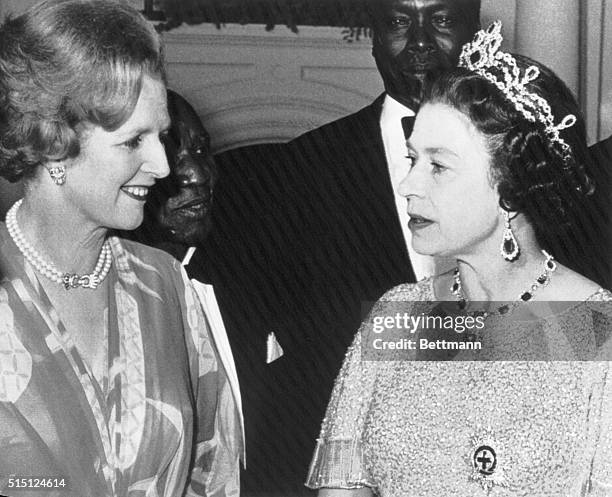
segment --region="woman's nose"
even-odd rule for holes
[[[402,197],[419,196],[423,196],[425,189],[425,174],[417,164],[413,164],[409,169],[407,173],[398,185],[398,192]]]
[[[164,178],[170,174],[170,170],[164,146],[159,139],[155,139],[155,143],[152,144],[142,168],[153,176],[158,179]]]

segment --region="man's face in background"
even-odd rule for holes
[[[174,92],[168,91],[168,106],[172,124],[165,143],[170,170],[170,175],[156,184],[148,204],[148,213],[161,228],[168,241],[185,245],[197,245],[205,239],[212,227],[211,212],[214,186],[217,176],[217,171],[210,149],[210,139],[197,114],[187,101]]]
[[[422,96],[423,84],[426,78],[456,66],[463,44],[468,43],[479,28],[480,1],[476,0],[373,0],[372,9],[374,21],[373,53],[387,93],[398,101],[414,110],[418,109]]]

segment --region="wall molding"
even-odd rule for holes
[[[342,40],[342,28],[302,27],[297,35],[278,25],[272,32],[266,32],[263,25],[232,26],[218,31],[214,26],[185,26],[163,34],[165,43],[170,87],[185,96],[197,110],[211,135],[213,148],[216,152],[250,144],[285,141],[314,128],[348,114],[370,103],[383,89],[371,52],[371,42],[367,40],[352,43]]]

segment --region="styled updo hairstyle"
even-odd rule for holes
[[[80,151],[79,136],[83,124],[97,124],[107,131],[117,130],[129,117],[135,108],[142,86],[143,75],[147,75],[165,81],[164,63],[160,40],[154,29],[135,9],[113,0],[46,0],[19,16],[7,18],[0,28],[0,175],[12,182],[33,176],[39,165],[47,161],[77,157]]]
[[[491,158],[491,180],[498,188],[501,208],[524,214],[534,229],[539,244],[560,260],[576,268],[575,259],[584,260],[584,251],[589,249],[589,240],[594,238],[590,228],[597,225],[589,216],[593,216],[586,207],[587,197],[593,192],[594,186],[587,173],[590,161],[586,139],[586,128],[578,105],[570,90],[550,69],[527,57],[513,54],[523,75],[529,66],[538,66],[541,75],[527,85],[527,90],[547,100],[557,125],[570,113],[576,116],[576,123],[560,132],[560,137],[571,147],[571,153],[566,157],[560,146],[549,138],[542,123],[528,121],[496,86],[483,77],[465,68],[457,68],[428,83],[422,104],[433,103],[446,104],[464,114],[486,138]]]

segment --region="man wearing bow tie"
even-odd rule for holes
[[[233,348],[243,392],[247,445],[247,470],[243,477],[243,495],[310,495],[302,485],[333,384],[345,352],[370,304],[398,283],[415,281],[432,274],[433,261],[412,252],[405,201],[394,192],[408,169],[402,118],[413,116],[418,109],[425,78],[456,65],[461,48],[479,28],[480,0],[372,0],[373,53],[386,90],[374,103],[356,113],[312,131],[284,145],[264,145],[235,150],[216,156],[220,171],[213,210],[215,226],[206,246],[209,276],[215,287]],[[412,123],[404,121],[409,134]]]
[[[591,226],[592,237],[591,250],[585,250],[586,265],[592,272],[586,275],[608,289],[612,289],[612,136],[597,143],[590,147],[591,161],[587,170],[594,183],[594,192],[589,201],[589,207],[593,214],[591,219],[582,221],[583,226]]]

